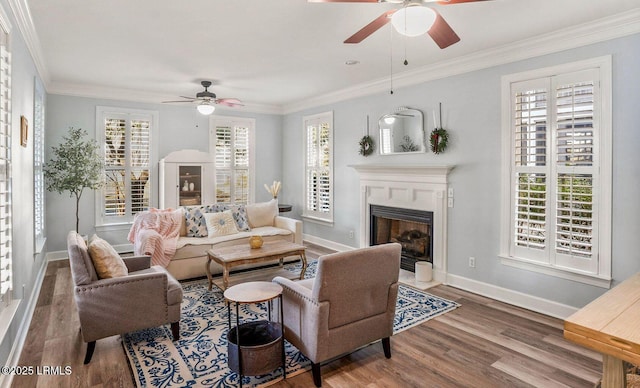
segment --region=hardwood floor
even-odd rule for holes
[[[562,321],[447,286],[440,285],[428,290],[428,292],[460,303],[462,307],[395,335],[391,339],[392,359],[385,359],[380,342],[322,366],[323,388],[358,387],[594,387],[600,379],[602,363],[598,354],[565,341],[562,336]],[[64,376],[15,376],[11,387],[134,387],[132,375],[119,335],[99,340],[90,365],[82,364],[86,347],[81,338],[77,313],[72,294],[72,283],[68,260],[49,262],[35,311],[20,359],[19,366],[71,366],[72,374]],[[277,383],[273,387],[314,387],[310,371]],[[324,252],[322,248],[310,245],[307,256],[313,259]]]

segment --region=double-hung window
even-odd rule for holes
[[[12,140],[11,135],[12,122],[11,107],[11,55],[8,48],[9,36],[8,18],[0,6],[0,138],[0,312],[11,303],[13,285],[12,270],[12,226],[13,222],[12,215],[12,195],[11,162],[12,158],[11,149]]]
[[[503,213],[509,218],[503,220],[503,256],[507,263],[521,266],[525,263],[532,264],[540,271],[576,280],[596,278],[588,283],[606,286],[611,274],[611,175],[610,58],[599,59],[509,76],[503,78],[503,96],[509,96],[505,102],[504,131],[504,191],[508,206]]]
[[[333,222],[333,112],[325,113],[304,117],[303,121],[305,137],[305,166],[304,189],[304,205],[303,216],[312,219],[329,222]]]
[[[216,201],[226,203],[241,203],[245,204],[253,202],[254,194],[254,137],[255,119],[223,117],[211,117],[210,140],[210,151],[215,155],[215,185]]]
[[[105,168],[104,175],[104,186],[98,193],[98,204],[97,208],[100,213],[97,218],[101,225],[131,222],[136,214],[149,208],[152,188],[151,177],[152,134],[157,125],[158,119],[157,112],[115,108],[97,107],[97,122],[98,141],[102,148]]]

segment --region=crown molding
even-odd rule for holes
[[[45,64],[40,43],[27,2],[27,0],[8,0],[9,5],[13,13],[19,29],[20,30],[40,76],[46,89],[50,81],[50,76]]]
[[[48,92],[53,94],[88,98],[103,99],[148,103],[159,104],[164,100],[175,100],[175,96],[171,96],[157,93],[137,90],[107,87],[87,84],[69,83],[50,82]],[[216,111],[242,112],[253,113],[274,114],[283,115],[282,106],[274,105],[250,103],[244,103],[244,106],[240,106],[232,108],[227,108],[220,105],[216,107]],[[179,105],[173,104],[174,107]]]
[[[394,89],[414,85],[425,82],[457,75],[553,53],[630,35],[640,33],[640,7],[627,12],[580,25],[570,27],[532,38],[523,40],[483,51],[441,62],[393,75]],[[284,115],[307,109],[351,99],[388,91],[389,85],[389,78],[384,78],[361,84],[283,106]]]
[[[518,61],[549,54],[634,34],[640,33],[640,7],[629,11],[591,22],[559,30],[543,35],[426,66],[394,75],[394,84],[396,89]],[[97,85],[52,82],[44,61],[40,43],[27,2],[27,0],[7,0],[33,59],[37,70],[48,93],[82,97],[152,103],[174,98],[174,96],[163,96],[155,93],[105,87]],[[388,90],[390,80],[386,77],[289,104],[278,105],[247,103],[242,107],[233,108],[233,112],[242,112],[272,114],[288,114],[323,105],[384,92]]]

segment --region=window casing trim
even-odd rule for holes
[[[606,288],[611,286],[612,248],[611,242],[612,230],[611,225],[612,207],[612,59],[609,55],[570,63],[503,76],[501,84],[502,164],[502,204],[500,214],[500,256],[502,264]],[[599,69],[600,103],[598,107],[600,115],[599,148],[599,183],[593,188],[598,191],[598,225],[599,229],[597,258],[598,262],[596,274],[589,273],[548,263],[543,263],[516,256],[512,253],[511,236],[512,178],[512,160],[513,144],[511,114],[511,83],[553,76],[559,74],[579,72],[588,69]]]

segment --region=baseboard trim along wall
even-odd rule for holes
[[[450,286],[458,288],[503,302],[564,320],[578,310],[578,308],[519,292],[494,285],[482,282],[456,275],[448,274],[446,284]]]
[[[303,234],[303,241],[307,241],[307,242],[321,246],[341,252],[348,251],[355,249],[354,247],[346,245],[332,241],[324,239],[311,235]]]
[[[45,257],[37,274],[34,284],[33,290],[28,300],[25,312],[14,343],[12,347],[6,363],[11,366],[18,366],[20,356],[25,343],[36,306],[44,279],[48,263],[48,259]],[[13,374],[0,377],[0,387],[10,387],[13,380]]]

